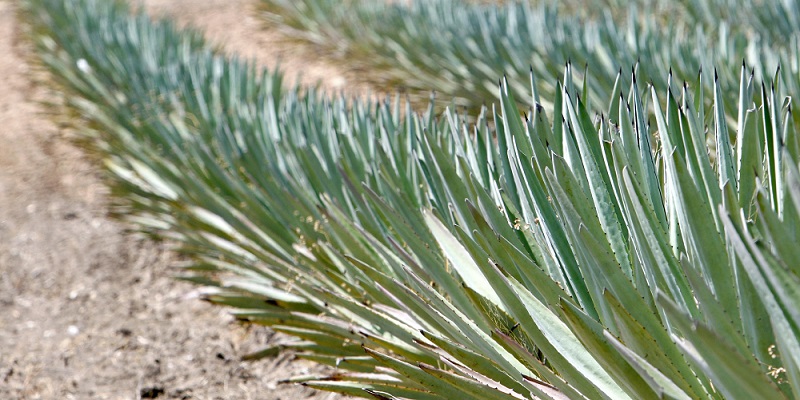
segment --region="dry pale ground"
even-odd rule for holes
[[[99,180],[97,171],[46,116],[37,101],[47,97],[47,91],[31,82],[30,50],[21,35],[13,0],[0,0],[0,399],[323,399],[336,397],[302,387],[277,384],[280,379],[320,370],[316,365],[292,360],[290,353],[257,362],[241,362],[240,357],[281,338],[265,328],[237,326],[226,313],[191,296],[193,287],[170,279],[179,273],[171,266],[176,260],[164,245],[126,235],[125,226],[106,217],[106,189]],[[257,60],[261,65],[274,66],[279,59],[290,77],[303,70],[302,84],[318,82],[331,91],[353,86],[351,78],[315,57],[312,50],[295,48],[280,40],[276,32],[263,29],[251,8],[257,0],[154,0],[142,2],[150,14],[173,16],[182,24],[195,25],[226,51]]]
[[[142,4],[149,14],[155,16],[166,16],[176,21],[181,26],[190,26],[201,30],[211,42],[220,45],[227,54],[254,60],[260,65],[273,69],[279,66],[285,75],[288,86],[298,84],[305,86],[318,85],[327,92],[344,93],[350,95],[363,95],[371,93],[370,89],[359,80],[357,74],[351,71],[337,67],[318,55],[318,50],[307,46],[296,46],[274,29],[265,29],[265,21],[259,18],[256,6],[259,0],[129,0],[136,4]]]

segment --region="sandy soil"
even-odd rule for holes
[[[290,353],[257,362],[240,362],[240,357],[281,338],[265,328],[239,326],[223,310],[204,303],[191,296],[194,287],[170,279],[179,273],[171,267],[176,259],[163,245],[125,234],[125,226],[106,217],[106,189],[98,179],[98,173],[69,142],[62,131],[47,119],[37,101],[47,95],[46,89],[34,86],[30,78],[29,51],[21,37],[13,0],[0,0],[0,399],[321,399],[337,397],[298,386],[279,385],[278,380],[320,368],[291,358]],[[143,2],[151,14],[176,16],[180,23],[193,25],[208,33],[209,38],[229,52],[256,59],[261,65],[274,66],[278,59],[291,77],[302,68],[301,84],[320,82],[330,91],[350,86],[349,76],[316,59],[310,50],[297,50],[279,40],[277,33],[264,30],[250,9],[256,0],[152,0]]]
[[[190,26],[201,30],[211,43],[217,44],[228,54],[255,61],[266,68],[275,69],[278,65],[285,75],[287,85],[299,84],[305,86],[319,85],[325,92],[353,95],[361,95],[373,93],[359,78],[354,71],[340,68],[318,55],[319,51],[309,46],[297,46],[275,29],[270,29],[262,18],[258,17],[256,7],[259,0],[130,0],[144,6],[146,11],[154,17],[164,16],[177,21],[180,26]]]

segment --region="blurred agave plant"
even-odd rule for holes
[[[434,90],[477,113],[480,107],[498,96],[497,77],[505,73],[510,89],[522,105],[533,106],[536,102],[550,107],[557,92],[556,77],[567,62],[586,67],[593,72],[576,71],[576,75],[583,75],[587,102],[603,104],[613,92],[615,75],[620,77],[622,87],[629,87],[631,74],[617,75],[635,65],[639,79],[664,88],[671,73],[679,81],[694,81],[698,67],[710,71],[715,67],[723,80],[732,81],[738,78],[738,60],[746,59],[754,68],[756,79],[768,79],[779,64],[784,66],[782,79],[789,93],[800,93],[797,50],[800,37],[800,24],[796,21],[797,5],[793,2],[706,0],[665,1],[655,0],[609,0],[565,1],[550,5],[529,1],[503,1],[498,4],[475,4],[462,0],[434,0],[403,2],[350,0],[344,8],[340,3],[323,0],[261,0],[264,18],[288,29],[292,38],[301,38],[343,55],[348,64],[379,71],[373,78],[374,84],[410,88],[413,95]],[[723,99],[732,104],[736,103],[738,94],[734,86],[721,88]],[[539,78],[531,85],[529,72]],[[705,85],[708,94],[713,93],[713,87]],[[580,17],[590,9],[593,15]]]
[[[26,0],[25,15],[41,61],[72,111],[84,145],[105,167],[115,195],[115,212],[145,232],[172,239],[192,261],[187,279],[210,288],[208,300],[231,307],[240,319],[269,326],[298,338],[250,356],[256,358],[286,348],[305,358],[335,367],[332,375],[298,377],[293,380],[314,387],[369,398],[462,399],[779,399],[800,398],[800,328],[797,229],[800,218],[800,144],[789,100],[781,99],[778,78],[764,86],[742,65],[738,103],[725,105],[722,81],[713,79],[711,109],[703,108],[705,91],[667,85],[641,89],[632,75],[628,96],[621,96],[621,78],[617,78],[606,114],[594,118],[583,86],[575,82],[569,63],[551,98],[552,109],[536,106],[522,116],[507,81],[500,82],[498,106],[479,114],[473,125],[456,112],[417,114],[400,102],[346,104],[345,100],[281,89],[280,74],[265,73],[248,64],[215,55],[198,36],[130,12],[123,4],[96,0]],[[731,126],[726,114],[739,116]]]

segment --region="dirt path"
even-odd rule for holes
[[[269,399],[330,398],[335,396],[295,386],[277,385],[277,380],[311,371],[314,365],[290,361],[289,354],[251,364],[238,361],[240,356],[278,339],[264,328],[238,326],[219,308],[212,307],[188,295],[194,287],[169,279],[178,272],[169,268],[175,259],[162,245],[124,234],[124,226],[105,217],[107,189],[98,181],[97,172],[42,113],[42,109],[35,100],[45,94],[30,82],[30,66],[25,62],[28,50],[21,41],[13,0],[0,0],[0,399]],[[150,13],[176,15],[181,23],[197,26],[228,51],[255,58],[261,65],[273,66],[280,57],[290,74],[303,68],[303,84],[322,80],[328,90],[339,90],[348,84],[347,76],[308,58],[307,51],[296,52],[284,44],[274,44],[277,34],[263,31],[249,9],[255,0],[206,0],[202,2],[179,0],[154,0],[144,2]]]
[[[265,24],[257,15],[256,6],[259,0],[204,0],[200,2],[193,0],[138,0],[151,16],[165,16],[176,21],[182,26],[190,26],[199,29],[211,43],[218,45],[224,49],[226,53],[254,60],[260,65],[274,70],[278,64],[285,75],[287,83],[291,85],[299,83],[304,86],[319,84],[325,91],[333,93],[343,92],[349,95],[371,93],[370,88],[360,83],[354,72],[338,68],[318,56],[313,48],[293,45],[279,32],[273,29],[265,29]]]

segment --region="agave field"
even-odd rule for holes
[[[265,71],[239,59],[223,57],[199,35],[133,11],[122,2],[97,0],[23,0],[30,38],[54,88],[66,95],[63,110],[81,136],[80,145],[104,168],[114,195],[113,213],[143,232],[173,241],[187,258],[186,279],[204,287],[209,301],[229,307],[238,319],[286,333],[297,340],[247,356],[255,359],[288,349],[302,358],[333,367],[329,375],[296,376],[291,382],[360,397],[383,399],[800,399],[800,140],[790,99],[800,94],[800,11],[796,2],[704,0],[571,0],[552,7],[525,2],[490,4],[452,0],[402,2],[298,0],[262,0],[258,13],[266,22],[281,24],[294,40],[310,43],[370,74],[372,83],[390,91],[403,88],[410,96],[378,102],[333,96],[310,88],[287,88],[279,71]],[[607,11],[588,16],[591,7]],[[435,90],[436,101],[423,101]]]

